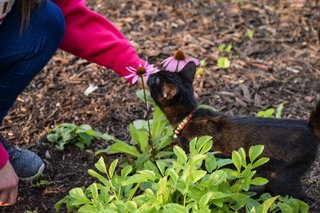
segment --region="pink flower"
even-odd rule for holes
[[[131,73],[123,77],[127,79],[129,78],[132,78],[131,83],[134,84],[137,82],[138,78],[142,76],[143,77],[149,77],[150,75],[159,71],[159,69],[152,64],[148,64],[147,60],[144,65],[143,67],[140,63],[139,66],[136,68],[129,66],[125,68]]]
[[[185,66],[185,65],[191,61],[193,61],[197,67],[200,65],[200,61],[198,59],[191,57],[186,57],[182,50],[178,50],[174,55],[174,56],[169,57],[166,59],[161,63],[162,67],[162,69],[167,71],[174,72],[180,72]]]

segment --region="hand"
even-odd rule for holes
[[[4,167],[0,169],[0,206],[6,206],[15,204],[17,199],[18,191],[18,182],[19,180],[12,166],[8,160]]]

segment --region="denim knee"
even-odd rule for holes
[[[52,2],[47,0],[41,4],[39,8],[35,9],[34,13],[30,16],[30,24],[29,22],[30,28],[34,29],[33,25],[37,25],[37,30],[40,35],[42,42],[43,46],[48,52],[48,48],[52,48],[54,52],[60,44],[63,38],[65,31],[65,19],[62,12],[58,6]]]

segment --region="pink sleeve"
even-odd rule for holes
[[[66,23],[66,32],[60,48],[77,56],[111,69],[123,76],[130,74],[126,69],[127,66],[137,67],[140,64],[144,65],[144,61],[140,59],[135,50],[130,43],[118,29],[109,21],[101,15],[88,9],[85,5],[85,0],[53,0],[61,9],[65,17]],[[128,82],[132,82],[130,78]]]
[[[7,163],[8,159],[8,154],[5,149],[0,142],[0,169]]]

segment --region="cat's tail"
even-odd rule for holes
[[[314,133],[319,140],[320,138],[320,99],[318,96],[316,106],[311,113],[309,119],[309,123],[308,121],[309,126],[313,129]]]

